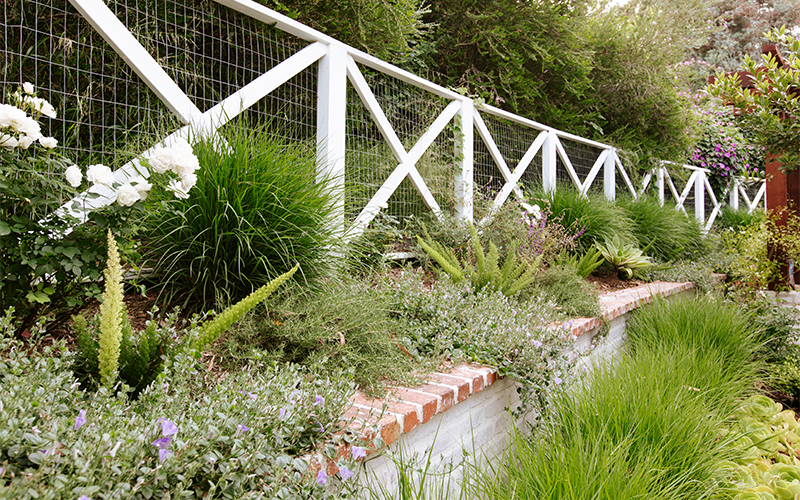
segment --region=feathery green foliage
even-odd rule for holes
[[[460,262],[453,251],[433,240],[424,228],[425,241],[418,234],[417,239],[420,245],[441,267],[452,279],[456,284],[468,278],[472,286],[473,291],[477,292],[487,287],[498,290],[507,296],[513,296],[529,286],[536,278],[536,273],[541,262],[541,254],[531,263],[517,260],[515,248],[509,251],[501,268],[499,264],[500,258],[499,251],[494,243],[490,241],[488,254],[484,250],[474,225],[469,224],[471,246],[475,259],[474,265],[466,261]]]
[[[252,293],[237,303],[227,308],[213,319],[207,322],[201,327],[197,337],[190,342],[189,349],[199,355],[207,346],[216,340],[229,328],[255,306],[265,299],[291,277],[300,268],[298,263],[293,268]]]
[[[154,381],[164,368],[164,360],[172,356],[177,345],[171,337],[173,331],[174,316],[166,318],[165,326],[159,326],[161,322],[151,319],[143,332],[135,333],[123,308],[121,331],[121,339],[118,363],[118,380],[130,387],[130,397],[136,399],[142,391]],[[82,315],[73,316],[73,327],[77,340],[76,356],[73,368],[73,372],[84,388],[91,388],[102,380],[99,373],[98,352],[98,344],[95,333],[99,330],[97,317],[88,320]]]
[[[107,267],[104,272],[105,284],[102,303],[99,310],[100,322],[100,331],[98,356],[99,364],[99,374],[102,384],[109,388],[116,382],[122,335],[122,322],[124,309],[122,285],[122,271],[116,241],[110,229],[108,235],[108,256]]]

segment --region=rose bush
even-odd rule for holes
[[[153,185],[145,179],[152,167],[148,158],[141,161],[143,176],[119,182],[110,167],[100,164],[89,166],[85,173],[56,150],[58,140],[43,135],[39,121],[43,116],[54,117],[56,113],[52,105],[36,95],[33,85],[26,83],[8,97],[10,104],[0,104],[0,235],[0,312],[14,306],[18,318],[17,333],[24,333],[38,317],[48,316],[49,326],[56,326],[101,292],[97,284],[104,266],[105,234],[109,228],[122,242],[123,255],[131,254],[133,244],[127,239],[132,233],[131,210],[144,210],[142,205]],[[173,173],[158,180],[162,194],[170,194],[169,179],[176,175],[181,191],[171,190],[178,197],[193,187],[192,177],[199,164],[190,144],[184,140],[174,140],[171,147],[158,148],[173,159],[165,165]],[[82,203],[103,196],[116,205],[87,211]],[[67,211],[58,209],[71,198],[75,200]],[[85,221],[76,219],[75,213],[85,214]],[[85,196],[76,198],[79,190],[86,190]]]

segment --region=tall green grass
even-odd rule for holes
[[[185,200],[173,200],[146,218],[143,236],[146,265],[153,267],[157,286],[193,308],[207,308],[239,300],[299,263],[300,270],[295,277],[301,276],[307,280],[324,273],[331,267],[331,246],[335,244],[330,223],[333,204],[323,182],[317,182],[315,153],[299,145],[286,144],[266,133],[261,125],[239,122],[222,130],[229,147],[221,147],[213,141],[202,141],[193,147],[200,163],[197,183]]]
[[[552,192],[535,191],[530,195],[534,199],[548,200],[553,217],[560,218],[562,224],[568,228],[573,227],[577,230],[583,229],[583,233],[576,241],[578,250],[581,254],[594,245],[595,241],[602,243],[606,238],[611,239],[616,235],[625,242],[631,243],[636,241],[631,220],[622,208],[606,200],[603,193],[591,192],[586,196],[582,196],[574,187],[566,185],[558,185],[557,189]]]
[[[765,211],[757,209],[749,213],[746,208],[734,209],[728,205],[724,205],[714,222],[714,226],[719,229],[729,229],[738,230],[750,226],[758,225],[765,218]]]
[[[734,443],[722,437],[724,426],[735,414],[740,399],[751,391],[761,366],[756,358],[759,348],[755,334],[744,316],[734,307],[715,298],[691,299],[657,303],[637,315],[629,325],[630,351],[616,361],[598,365],[584,383],[554,398],[554,411],[532,438],[518,436],[503,468],[485,473],[477,486],[485,498],[580,499],[689,499],[714,498],[725,493],[724,461],[735,459],[738,451]]]
[[[635,200],[631,197],[620,197],[615,203],[625,210],[627,217],[631,220],[633,234],[637,241],[639,248],[647,248],[647,254],[662,262],[668,262],[676,259],[697,257],[707,253],[708,249],[702,229],[698,223],[681,211],[675,210],[675,205],[667,203],[662,207],[658,200],[650,196],[641,196]]]

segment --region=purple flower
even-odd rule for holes
[[[533,342],[533,346],[536,348],[540,348],[543,344],[538,340],[534,340]]]
[[[318,406],[316,405],[324,406],[325,400],[322,396],[316,395],[315,396],[315,401],[313,404],[313,406]]]
[[[317,475],[316,478],[316,482],[321,485],[326,485],[327,481],[327,474],[322,470],[320,470]]]
[[[90,497],[89,497],[85,495],[81,495],[77,500],[91,500]]]
[[[339,468],[339,473],[342,480],[346,480],[353,476],[354,473],[346,467],[343,466]]]
[[[163,436],[170,436],[178,433],[178,429],[176,425],[172,422],[163,417],[158,420],[161,424]]]
[[[240,424],[236,426],[236,434],[237,436],[242,434],[250,430],[250,428],[242,424]]]
[[[352,455],[354,460],[358,460],[360,458],[365,458],[367,454],[366,455],[366,451],[362,448],[357,446],[353,446],[352,449]]]
[[[325,432],[325,428],[320,422],[319,424],[320,428],[320,432],[323,433]]]
[[[76,430],[76,431],[82,427],[86,422],[86,410],[80,410],[78,415],[75,420],[74,426],[74,430]]]
[[[238,391],[238,393],[244,396],[245,395],[247,395],[250,399],[254,400],[258,397],[253,393],[248,391],[249,392],[242,391]]]
[[[563,380],[561,378],[557,377],[555,377],[554,382],[557,386],[558,385],[562,384]]]
[[[166,459],[175,454],[171,451],[166,449],[159,449],[158,454],[160,463],[161,462],[162,462],[166,460]]]
[[[161,450],[165,449],[169,446],[171,442],[171,438],[167,437],[164,437],[157,439],[151,443],[152,445]]]
[[[287,415],[287,410],[284,408],[280,408],[279,413],[279,418],[281,421],[285,420],[285,419]]]

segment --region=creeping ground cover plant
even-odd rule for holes
[[[179,354],[164,367],[162,375],[135,400],[102,388],[95,392],[83,392],[73,376],[74,355],[65,350],[63,344],[29,350],[29,344],[13,338],[11,315],[0,318],[0,454],[0,498],[30,499],[175,498],[331,498],[337,495],[322,486],[335,478],[313,476],[303,455],[319,447],[327,449],[337,444],[338,421],[349,405],[348,398],[353,390],[352,378],[345,372],[317,373],[288,364],[257,369],[248,367],[219,377],[209,372],[191,355]],[[339,468],[337,480],[347,481],[364,454],[356,445],[336,461]],[[34,331],[31,339],[39,339],[40,332]]]

